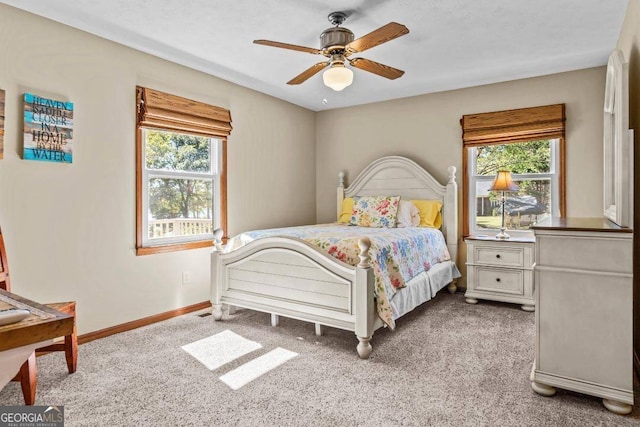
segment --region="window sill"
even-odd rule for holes
[[[140,247],[136,248],[136,255],[140,256],[145,255],[178,251],[193,249],[203,248],[208,247],[212,247],[214,243],[210,240],[205,241],[200,241],[180,243],[163,245],[154,246]]]

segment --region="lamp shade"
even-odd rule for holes
[[[353,80],[353,72],[342,64],[335,64],[330,68],[323,72],[323,81],[325,85],[332,89],[336,91],[340,91],[352,84]]]
[[[503,170],[499,170],[494,180],[492,186],[488,189],[491,191],[497,191],[514,192],[519,190],[519,186],[512,181],[511,175],[509,171]]]

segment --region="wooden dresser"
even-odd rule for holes
[[[556,387],[601,397],[606,408],[620,414],[629,414],[633,404],[633,374],[632,305],[633,299],[632,276],[632,230],[619,227],[603,218],[557,218],[533,227],[536,239],[536,261],[535,272],[536,294],[536,352],[531,381],[535,392],[548,396],[553,395]]]

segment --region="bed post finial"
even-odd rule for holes
[[[344,171],[340,171],[338,175],[338,186],[344,188],[344,183],[345,173]]]
[[[456,180],[455,175],[457,168],[454,166],[449,166],[448,169],[448,183],[455,183]]]
[[[360,249],[360,255],[359,253],[360,262],[357,267],[362,268],[369,268],[371,259],[369,253],[369,249],[371,245],[370,238],[364,237],[358,240],[358,245]]]
[[[214,246],[216,251],[221,252],[222,250],[222,240],[224,233],[222,229],[218,228],[214,230],[213,234],[214,238],[213,240]]]

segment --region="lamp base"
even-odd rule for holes
[[[501,224],[500,233],[497,234],[496,237],[497,240],[506,240],[510,238],[510,236],[506,233],[505,220],[505,204],[506,200],[505,195],[505,191],[502,191],[502,196],[500,201],[501,205]]]
[[[510,239],[510,237],[505,231],[505,229],[501,229],[501,232],[496,235],[495,238],[499,240],[505,240]]]

